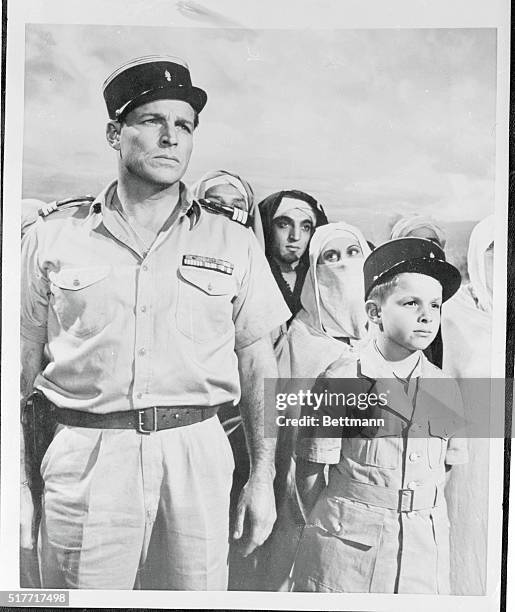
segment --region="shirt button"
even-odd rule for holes
[[[143,265],[142,268],[142,270],[146,272],[147,270],[148,272],[148,267],[147,265]]]
[[[136,395],[137,399],[142,399],[142,393],[139,393]]]
[[[416,482],[414,481],[412,481],[407,484],[407,488],[411,490],[415,490],[417,487],[418,486]]]
[[[147,308],[144,304],[143,306],[141,306],[140,310],[143,314],[144,313],[147,311]]]
[[[411,454],[410,452],[409,459],[412,463],[413,462],[417,461],[419,458],[419,454],[415,452],[412,452]]]
[[[78,286],[80,285],[80,281],[78,279],[74,279],[73,282],[73,286]]]
[[[141,356],[143,356],[147,353],[146,352],[144,348],[142,348],[138,350],[138,354]]]

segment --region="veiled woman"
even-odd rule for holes
[[[363,295],[363,261],[371,249],[360,230],[346,223],[340,222],[322,226],[315,230],[309,248],[309,268],[301,295],[302,307],[292,322],[287,334],[281,341],[276,350],[279,367],[279,374],[282,379],[315,379],[327,366],[344,353],[357,350],[361,339],[366,336],[366,318]],[[278,519],[271,536],[263,548],[261,555],[261,569],[264,575],[262,583],[265,590],[286,590],[290,587],[288,578],[304,519],[302,511],[297,499],[295,484],[295,460],[293,451],[297,432],[293,427],[279,428],[276,456],[276,477],[275,484]],[[284,415],[294,418],[299,416],[299,409],[290,409]]]
[[[475,226],[470,236],[467,259],[469,283],[463,285],[453,298],[446,302],[442,310],[443,368],[447,374],[457,378],[462,393],[465,417],[474,423],[487,423],[490,415],[490,387],[492,347],[493,256],[494,252],[494,216],[489,216]],[[485,437],[478,437],[477,429],[469,438],[469,463],[453,467],[446,490],[451,528],[451,593],[459,595],[480,595],[485,593],[486,578],[488,519],[489,452],[490,446],[485,427]]]

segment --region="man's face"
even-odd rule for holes
[[[281,262],[291,264],[297,262],[302,256],[307,248],[314,229],[312,219],[301,210],[295,209],[291,209],[284,215],[274,219],[272,225],[272,254],[275,259]],[[299,204],[305,205],[303,201]]]
[[[425,350],[434,339],[438,331],[440,323],[442,296],[442,286],[437,280],[429,276],[417,273],[404,273],[399,275],[396,286],[380,306],[380,312],[382,328],[382,345],[385,351],[385,356],[390,359],[403,359],[417,350]]]
[[[120,162],[123,172],[130,177],[145,183],[167,187],[179,181],[187,169],[193,146],[194,110],[187,102],[167,99],[154,101],[140,106],[129,112],[119,129],[119,140]]]

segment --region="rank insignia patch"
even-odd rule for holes
[[[232,275],[234,267],[232,263],[224,260],[200,255],[187,254],[182,257],[182,265],[187,266],[208,269],[220,272],[225,274]]]

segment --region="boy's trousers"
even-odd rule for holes
[[[402,512],[388,508],[330,495],[327,490],[320,496],[304,530],[295,563],[294,574],[295,590],[299,591],[449,594],[449,524],[442,485],[437,492],[441,503],[431,508],[423,508]]]
[[[39,543],[40,570],[43,588],[122,589],[223,590],[227,588],[229,497],[234,463],[229,443],[217,416],[196,424],[143,435],[133,430],[107,430],[60,426],[43,460],[41,469],[45,484]]]

